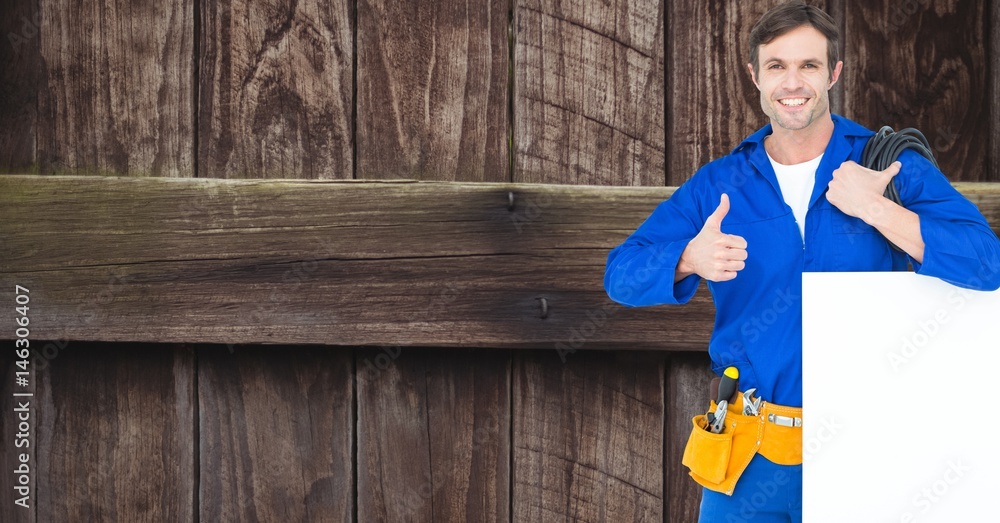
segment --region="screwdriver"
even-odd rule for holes
[[[709,425],[707,429],[714,433],[719,433],[722,431],[729,400],[737,391],[739,372],[736,367],[732,366],[726,368],[720,380],[718,392],[717,408],[715,413],[708,413],[707,418]]]
[[[738,368],[734,366],[726,367],[719,384],[718,401],[729,401],[737,391],[737,389],[739,374]]]

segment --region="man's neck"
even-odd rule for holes
[[[772,134],[768,136],[764,143],[767,153],[778,163],[786,165],[792,165],[805,162],[814,159],[824,152],[832,136],[834,128],[833,121],[828,112],[825,118],[819,118],[806,128],[798,130],[788,130],[772,123]]]

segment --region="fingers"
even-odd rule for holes
[[[745,251],[748,245],[746,241],[743,237],[736,235],[725,234],[717,240],[717,245],[731,249],[741,249]]]
[[[723,193],[720,199],[720,203],[716,210],[706,219],[705,227],[710,227],[716,230],[721,230],[721,226],[723,219],[727,214],[729,212],[730,206],[729,198],[727,194]]]
[[[739,273],[743,268],[742,262],[733,262],[732,265],[724,267],[720,267],[707,279],[714,282],[720,282],[729,281],[735,279]]]
[[[706,279],[717,282],[728,281],[736,278],[738,272],[745,269],[748,256],[746,249],[747,243],[744,238],[734,235],[723,235],[716,243],[716,248],[709,273]]]

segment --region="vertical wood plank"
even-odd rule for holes
[[[991,98],[988,32],[989,9],[984,0],[971,0],[960,2],[895,2],[853,5],[845,12],[848,41],[845,62],[845,115],[873,129],[890,124],[893,128],[916,127],[926,135],[945,174],[953,181],[982,181],[987,178],[988,139],[991,128],[989,107],[997,102]]]
[[[160,2],[81,2],[73,0],[40,0],[41,17],[40,52],[44,70],[39,102],[39,160],[42,171],[66,174],[104,174],[138,176],[191,176],[193,172],[193,67],[194,16],[192,0],[171,0]]]
[[[201,347],[198,368],[200,427],[200,521],[350,521],[353,513],[353,475],[352,468],[353,392],[352,359],[349,351],[299,347],[236,347],[231,354],[225,347]]]
[[[39,371],[36,357],[29,358],[26,369],[17,363],[22,359],[16,357],[14,342],[3,341],[4,346],[0,354],[0,418],[0,465],[4,473],[0,475],[0,521],[7,523],[35,523],[38,500],[37,480],[39,473],[37,446],[39,441],[38,430],[38,417],[37,382]],[[36,346],[35,350],[38,354],[44,345],[29,336],[27,349],[31,350],[33,342]],[[17,384],[17,377],[25,377],[16,372],[29,372],[27,386]],[[15,397],[14,394],[31,394],[32,396]],[[29,489],[24,492],[16,490],[25,488]],[[27,483],[20,480],[24,477]]]
[[[513,521],[656,521],[663,517],[663,499],[664,355],[655,353],[583,351],[570,354],[564,364],[555,350],[518,353],[513,376],[514,406],[513,438],[514,464]]]
[[[510,351],[476,350],[436,350],[390,347],[381,349],[365,349],[357,351],[358,401],[358,521],[507,521],[509,517],[509,482],[510,422],[509,392]]]
[[[593,2],[582,0],[520,0],[515,7],[515,83],[514,112],[515,182],[529,182],[616,185],[663,185],[664,178],[664,0]]]
[[[37,98],[39,74],[39,47],[40,19],[37,0],[5,0],[0,7],[0,97],[0,173],[23,173],[36,171]]]
[[[990,130],[990,147],[987,166],[985,170],[988,176],[982,181],[1000,182],[1000,1],[991,1],[992,11],[990,22],[990,33],[989,37],[991,45],[990,52],[991,89],[989,99],[990,109],[989,114]]]
[[[412,178],[416,179],[509,182],[508,139],[508,99],[509,59],[508,36],[509,2],[505,1],[422,0],[409,2],[382,0],[361,0],[358,4],[358,60],[357,83],[358,109],[358,178]]]
[[[727,154],[747,136],[769,122],[760,107],[759,92],[753,84],[746,66],[749,61],[748,39],[752,27],[767,10],[779,4],[783,0],[767,0],[756,2],[683,0],[670,3],[670,10],[667,17],[671,51],[669,77],[671,89],[667,95],[670,114],[667,134],[670,138],[667,155],[669,159],[667,185],[679,185],[692,176],[702,165]]]
[[[289,178],[334,179],[351,178],[353,171],[352,103],[353,47],[351,2],[347,0],[268,0],[264,2],[245,0],[222,0],[201,3],[199,74],[198,153],[199,177],[224,178]]]
[[[190,521],[194,520],[195,466],[194,446],[195,420],[195,376],[193,350],[182,347],[74,342],[57,353],[38,374],[38,521]]]
[[[667,521],[673,523],[696,523],[698,519],[702,488],[689,477],[688,470],[681,462],[684,448],[692,427],[691,418],[695,415],[707,411],[709,399],[709,383],[714,375],[710,369],[710,360],[707,353],[674,353],[668,357],[666,372],[666,408],[664,454],[665,495],[667,507]]]
[[[848,39],[846,32],[846,0],[827,0],[826,12],[833,18],[837,25],[840,35],[839,56],[841,61],[845,61],[847,41]],[[831,89],[829,94],[832,114],[844,115],[844,82],[840,81]]]

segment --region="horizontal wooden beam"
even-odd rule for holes
[[[704,287],[688,306],[629,309],[610,302],[601,287],[606,256],[674,189],[656,188],[418,182],[288,181],[0,175],[0,281],[10,291],[16,284],[29,289],[31,338],[109,341],[474,347],[702,350],[706,345],[715,314]],[[994,225],[1000,223],[1000,184],[956,184],[963,193],[977,203]],[[0,320],[14,326],[14,307],[5,307]]]

